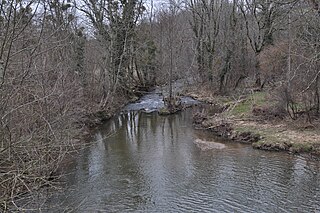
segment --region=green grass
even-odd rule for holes
[[[259,106],[266,104],[266,92],[255,92],[257,93],[252,93],[254,94],[250,95],[250,99],[252,100],[253,104],[255,104]]]
[[[248,132],[255,134],[259,134],[262,138],[258,142],[251,144],[255,148],[260,148],[268,150],[286,150],[295,153],[320,153],[320,142],[311,141],[312,139],[308,140],[309,133],[315,133],[311,130],[304,130],[303,133],[306,137],[301,141],[301,139],[297,139],[293,141],[294,139],[285,133],[282,132],[288,127],[284,127],[285,129],[274,127],[271,125],[264,126],[256,125],[244,125],[240,123],[238,125],[234,125],[234,130],[239,133]],[[257,92],[247,96],[245,100],[241,102],[234,107],[235,101],[229,100],[228,104],[233,107],[231,111],[227,112],[228,113],[236,118],[251,117],[253,107],[267,107],[275,103],[270,103],[267,98],[267,94],[264,92]],[[296,106],[299,108],[300,106]]]
[[[235,116],[245,115],[249,115],[251,112],[254,105],[257,106],[262,106],[266,105],[267,101],[266,100],[266,93],[264,92],[255,92],[257,93],[250,94],[246,99],[246,100],[240,103],[236,103],[238,104],[232,109],[231,114]],[[232,102],[230,102],[230,103],[232,107]]]
[[[275,129],[271,128],[262,128],[258,126],[236,126],[235,129],[236,131],[241,133],[244,132],[252,132],[252,133],[261,135],[263,139],[261,140],[269,140],[277,142],[279,141],[279,137],[276,136],[275,133],[276,135]]]
[[[294,143],[292,147],[292,151],[295,152],[309,152],[313,151],[313,144],[311,143],[302,143],[304,144],[298,143]]]
[[[250,113],[251,111],[252,106],[250,102],[246,101],[246,102],[238,104],[239,105],[235,106],[231,112],[231,114],[236,116],[239,115],[245,114],[246,115]]]
[[[253,148],[257,148],[265,146],[281,148],[287,147],[287,149],[289,144],[290,150],[291,152],[298,153],[307,153],[316,151],[320,152],[315,147],[315,143],[305,141],[305,142],[293,141],[285,135],[283,134],[278,135],[277,129],[273,128],[263,128],[256,126],[237,126],[234,130],[240,133],[245,132],[251,132],[255,134],[258,134],[263,138],[257,142],[252,144]]]
[[[243,132],[251,132],[255,134],[259,134],[262,138],[258,143],[288,143],[290,142],[289,138],[285,137],[286,136],[281,135],[281,138],[277,133],[277,129],[273,128],[264,128],[257,126],[253,126],[249,125],[251,126],[237,126],[235,127],[235,131],[242,133]]]

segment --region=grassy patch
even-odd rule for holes
[[[315,143],[307,140],[299,141],[299,139],[293,140],[288,137],[287,133],[281,132],[279,132],[277,128],[269,127],[265,128],[258,125],[254,126],[244,126],[240,125],[235,127],[234,130],[240,133],[244,132],[248,132],[248,131],[253,133],[258,134],[263,138],[257,142],[252,144],[253,148],[255,148],[267,150],[277,150],[277,151],[281,150],[290,151],[294,153],[302,153],[319,152]]]
[[[251,133],[257,134],[261,136],[261,140],[251,145],[255,148],[257,148],[271,150],[288,150],[291,145],[291,141],[290,140],[285,134],[279,133],[277,128],[268,127],[256,125],[248,125],[242,126],[244,125],[240,125],[235,127],[235,131],[240,132],[238,133],[247,132],[253,132]]]
[[[264,143],[275,143],[288,142],[288,138],[283,137],[279,137],[276,133],[276,130],[272,128],[262,128],[258,126],[236,126],[234,130],[240,133],[245,132],[251,132],[255,134],[259,134],[262,138],[259,142]]]
[[[236,104],[232,109],[230,113],[235,116],[249,115],[251,113],[253,106],[262,106],[266,105],[267,101],[266,100],[266,93],[264,92],[258,92],[251,94],[244,100],[238,103],[234,102],[230,102],[231,108],[233,104]]]
[[[250,102],[246,101],[244,103],[240,103],[235,106],[231,112],[231,114],[236,116],[244,114],[246,115],[250,113],[251,111],[251,106],[252,106]]]
[[[253,93],[252,96],[251,94],[249,98],[251,99],[252,103],[257,105],[258,106],[262,106],[266,104],[266,92],[255,92],[257,93]]]
[[[224,120],[225,119],[232,124],[232,135],[236,140],[238,135],[241,142],[241,135],[245,141],[246,133],[250,133],[261,136],[259,141],[252,143],[252,147],[260,149],[267,150],[296,152],[317,153],[320,155],[320,134],[318,129],[304,129],[300,132],[294,125],[290,125],[284,120],[268,120],[269,116],[273,117],[279,115],[281,119],[281,112],[275,111],[278,109],[275,101],[270,102],[268,93],[264,92],[256,92],[245,96],[235,95],[237,96],[221,96],[209,97],[215,105],[208,109],[208,120],[203,123],[204,127],[212,126],[211,124],[211,120],[216,121],[220,119]],[[217,113],[216,105],[222,108],[222,114]],[[298,109],[302,106],[295,105]]]
[[[302,152],[309,152],[313,151],[313,144],[311,143],[294,143],[291,150],[293,152],[299,153]]]
[[[254,128],[256,127],[248,126],[236,126],[234,127],[235,131],[242,133],[240,132],[249,132],[258,133],[262,133],[256,129]]]

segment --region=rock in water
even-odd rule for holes
[[[203,151],[215,149],[223,149],[225,148],[225,144],[213,142],[211,141],[204,141],[200,139],[196,139],[194,142],[198,148],[199,148]]]

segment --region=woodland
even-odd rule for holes
[[[110,117],[122,106],[157,85],[171,85],[175,80],[185,79],[200,87],[205,87],[207,93],[218,96],[226,96],[235,94],[245,90],[267,92],[273,104],[271,113],[296,121],[303,117],[303,122],[316,123],[320,118],[320,0],[168,0],[164,1],[126,0],[1,0],[0,5],[0,199],[0,210],[6,211],[10,206],[22,210],[17,200],[22,196],[31,195],[46,187],[54,187],[53,181],[57,170],[67,155],[77,149],[82,133],[102,119]],[[169,100],[177,94],[170,94]]]

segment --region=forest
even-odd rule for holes
[[[230,96],[246,91],[262,91],[267,93],[273,104],[272,109],[263,109],[264,113],[286,118],[293,122],[298,121],[314,124],[319,120],[320,110],[320,2],[316,0],[168,0],[161,1],[128,0],[1,0],[0,5],[0,187],[0,210],[5,211],[9,206],[20,207],[16,200],[27,193],[30,195],[46,187],[54,187],[53,181],[56,172],[66,156],[79,148],[82,135],[89,128],[112,116],[121,107],[158,85],[170,85],[178,79],[184,79],[199,88],[204,88],[208,94],[215,96]],[[177,95],[170,93],[170,99]]]

